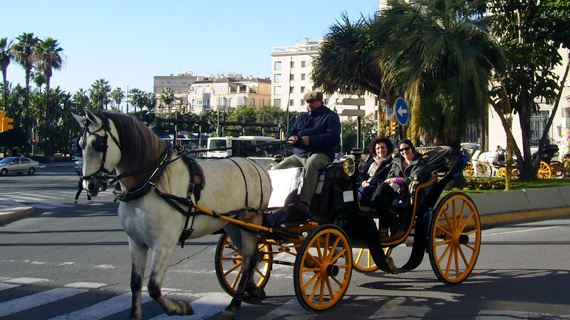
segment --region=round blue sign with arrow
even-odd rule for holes
[[[402,125],[406,125],[408,123],[409,117],[409,110],[407,105],[404,99],[402,98],[398,98],[395,102],[394,107],[394,111],[395,111],[398,122]]]

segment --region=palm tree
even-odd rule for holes
[[[449,144],[458,152],[460,140],[469,123],[474,123],[483,116],[490,102],[490,84],[493,71],[501,65],[504,60],[500,47],[488,32],[489,23],[479,10],[466,5],[463,0],[419,0],[408,3],[401,0],[390,1],[391,8],[383,12],[375,27],[382,36],[389,35],[387,42],[378,49],[378,63],[382,67],[384,78],[388,82],[401,89],[401,93],[412,103],[413,114],[419,122],[420,127],[424,136],[433,137],[436,143]]]
[[[129,94],[131,103],[134,107],[134,113],[138,112],[137,111],[137,107],[139,107],[139,109],[142,109],[143,101],[142,102],[143,97],[142,96],[143,92],[139,89],[135,88],[133,88],[129,90]]]
[[[88,94],[85,90],[80,88],[73,96],[73,101],[75,106],[77,107],[81,107],[84,109],[88,108],[89,104],[90,106]]]
[[[37,63],[37,67],[40,72],[45,78],[46,87],[45,94],[45,103],[46,137],[49,137],[50,133],[51,114],[49,106],[50,82],[54,69],[59,70],[61,69],[63,62],[63,50],[55,39],[48,37],[37,45],[36,49],[33,55],[33,59]],[[50,143],[46,143],[45,154],[51,157]]]
[[[12,41],[8,41],[8,38],[0,38],[0,66],[2,71],[3,81],[3,86],[4,108],[6,108],[8,104],[8,92],[7,73],[7,69],[10,63],[13,56],[12,51],[11,53],[12,47]]]
[[[168,108],[169,112],[169,118],[171,117],[170,113],[171,109],[171,105],[174,100],[175,100],[174,93],[170,87],[166,87],[161,90],[159,98]]]
[[[24,68],[25,72],[26,91],[24,103],[25,117],[26,118],[25,125],[28,136],[30,135],[30,124],[28,112],[30,104],[30,85],[31,71],[34,65],[33,54],[37,45],[40,41],[40,39],[34,36],[33,33],[24,33],[16,38],[19,41],[12,46],[12,53],[16,62]]]
[[[100,107],[102,110],[105,105],[105,109],[109,101],[109,93],[111,92],[111,88],[107,80],[103,79],[97,79],[92,85],[90,92],[90,98],[92,102],[98,104]]]
[[[369,20],[362,17],[356,22],[351,22],[344,12],[340,21],[330,27],[329,32],[325,35],[324,40],[319,49],[319,53],[312,62],[313,68],[311,76],[315,86],[321,88],[325,92],[331,94],[338,91],[342,93],[353,94],[361,94],[366,91],[380,96],[382,92],[381,71],[373,56],[373,51],[378,45],[378,39],[371,37],[370,30],[373,20]]]
[[[116,87],[110,94],[110,97],[114,102],[117,109],[117,111],[122,101],[125,97],[125,93],[122,91],[120,87]]]

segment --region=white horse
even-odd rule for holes
[[[162,283],[175,246],[186,238],[193,239],[224,229],[241,250],[243,257],[242,266],[243,274],[234,297],[222,315],[222,319],[232,319],[241,303],[245,292],[262,300],[266,294],[253,282],[253,272],[257,259],[257,233],[246,225],[242,227],[197,211],[195,207],[205,208],[217,214],[232,217],[248,223],[260,225],[271,195],[271,183],[267,172],[254,162],[243,158],[214,160],[197,163],[171,154],[162,141],[149,129],[133,117],[108,111],[97,110],[92,112],[87,111],[86,117],[73,115],[84,131],[79,142],[83,152],[84,186],[93,196],[97,194],[101,181],[105,181],[115,170],[118,183],[115,193],[121,202],[118,211],[120,221],[127,234],[132,263],[131,285],[132,297],[131,319],[142,319],[141,295],[148,250],[151,250],[151,271],[148,286],[149,295],[159,303],[167,315],[192,315],[194,310],[185,302],[172,302],[161,294]]]

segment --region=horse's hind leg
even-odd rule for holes
[[[258,240],[257,233],[246,230],[241,230],[241,251],[243,259],[242,262],[242,275],[235,294],[229,306],[223,311],[221,318],[225,320],[230,319],[234,319],[235,313],[241,304],[243,299],[243,296],[246,291],[252,296],[261,299],[265,299],[265,293],[263,289],[257,287],[253,279],[255,266],[256,266],[258,257]]]
[[[161,290],[162,283],[175,246],[175,243],[169,247],[162,246],[152,249],[152,269],[148,285],[149,295],[160,304],[167,315],[191,315],[194,313],[192,308],[188,303],[181,301],[177,303],[171,301],[162,295]]]
[[[147,257],[148,247],[144,246],[140,246],[136,244],[133,240],[129,239],[129,250],[131,255],[132,269],[130,287],[131,285],[132,299],[131,316],[131,320],[139,320],[142,318],[141,295],[143,280]]]

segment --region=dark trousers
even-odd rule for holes
[[[78,184],[78,190],[75,196],[75,201],[77,201],[83,189],[83,179],[80,178]],[[88,202],[89,201],[91,201],[91,197],[89,193],[87,193]]]
[[[380,228],[388,228],[398,223],[398,217],[391,212],[392,205],[395,199],[398,198],[398,194],[389,184],[382,183],[376,189],[372,197],[372,204],[373,208],[377,211],[380,222]]]

